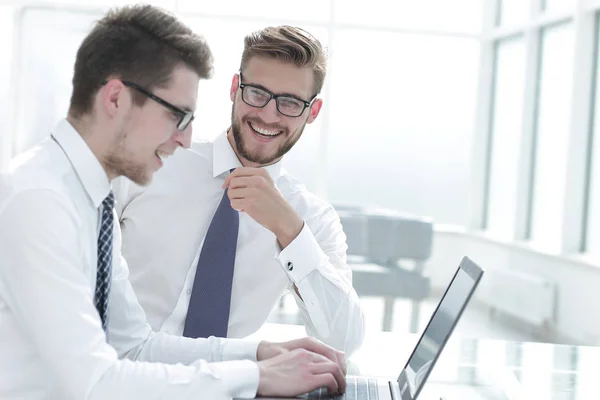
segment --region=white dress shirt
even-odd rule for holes
[[[234,273],[228,331],[228,337],[244,337],[257,331],[266,320],[282,294],[295,283],[303,300],[291,289],[298,305],[308,334],[316,337],[335,348],[351,353],[363,342],[364,320],[357,295],[352,286],[351,270],[346,262],[346,239],[339,217],[333,207],[306,190],[304,186],[277,164],[265,167],[280,191],[305,222],[304,227],[298,237],[282,251],[279,247],[275,235],[242,212],[239,219],[239,231]],[[241,165],[224,132],[212,142],[193,142],[190,150],[180,149],[166,161],[149,186],[141,187],[124,178],[114,181],[115,205],[123,233],[123,254],[130,268],[130,280],[154,330],[182,335],[200,253],[207,230],[223,194],[222,185],[230,170]]]
[[[110,293],[108,343],[93,301],[97,264],[97,238],[100,220],[99,207],[110,190],[110,183],[103,169],[85,142],[67,121],[63,119],[55,129],[53,135],[37,147],[15,158],[0,182],[0,399],[7,399],[181,399],[255,397],[259,376],[256,360],[257,342],[211,338],[196,340],[152,332],[128,280],[128,270],[120,255],[120,226],[115,222],[113,253],[113,275]]]

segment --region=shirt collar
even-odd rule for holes
[[[66,119],[62,119],[56,126],[52,134],[53,137],[62,149],[69,160],[81,183],[95,207],[98,208],[102,202],[108,195],[111,189],[110,182],[106,173],[98,160],[82,137]]]
[[[227,137],[227,131],[224,131],[216,137],[213,143],[213,178],[215,178],[223,173],[228,172],[232,169],[242,167],[242,165],[236,155]],[[265,168],[274,182],[281,176],[282,161],[260,168]]]

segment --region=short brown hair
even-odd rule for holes
[[[251,33],[245,37],[241,63],[240,68],[242,72],[252,57],[257,56],[275,59],[281,61],[290,63],[298,67],[308,67],[313,69],[314,75],[314,95],[319,94],[323,86],[326,74],[327,64],[327,57],[320,42],[310,34],[301,28],[286,25],[275,27],[269,27]]]
[[[200,78],[208,78],[212,75],[213,65],[212,53],[205,39],[194,32],[170,13],[160,8],[148,5],[135,5],[110,10],[102,19],[98,21],[82,43],[77,53],[74,70],[73,85],[69,114],[76,118],[91,111],[93,97],[109,76],[116,76],[124,80],[132,81],[149,90],[166,85],[170,80],[174,68],[182,63],[197,73]],[[136,105],[142,105],[147,98],[134,91],[133,98]]]

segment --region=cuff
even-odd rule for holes
[[[230,396],[234,398],[252,399],[256,396],[258,388],[260,374],[258,364],[248,360],[233,361],[212,363],[209,364],[212,372],[223,384],[223,389]]]
[[[287,247],[276,254],[275,257],[292,282],[296,283],[300,281],[320,265],[327,262],[327,258],[320,247],[306,223],[299,234]]]
[[[257,351],[260,341],[256,340],[236,339],[226,339],[222,344],[221,359],[222,361],[237,360],[244,360],[257,361]]]

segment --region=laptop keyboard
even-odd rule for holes
[[[346,391],[343,395],[337,396],[329,396],[326,388],[321,388],[309,393],[308,398],[310,400],[326,399],[345,400],[378,400],[377,383],[375,379],[359,377],[347,377],[347,386]]]

